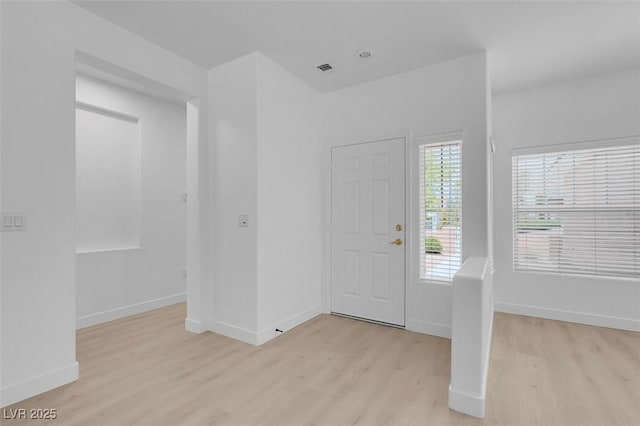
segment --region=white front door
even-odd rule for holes
[[[405,139],[401,138],[332,148],[332,189],[331,308],[332,312],[398,325],[404,325],[405,285]]]

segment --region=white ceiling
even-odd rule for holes
[[[209,1],[93,1],[75,0],[74,3],[207,69],[254,51],[260,51],[322,93],[451,59],[481,50],[490,51],[490,66],[494,94],[640,66],[640,2],[565,2],[521,1],[491,2],[484,1],[414,2],[389,1],[385,2],[325,2],[289,1],[285,2]],[[355,53],[362,48],[371,49],[375,54],[366,62],[356,58]],[[323,75],[315,66],[329,62],[336,70]]]

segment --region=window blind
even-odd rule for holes
[[[637,141],[621,145],[521,155],[512,156],[513,188],[513,254],[514,270],[628,277],[638,278],[640,274],[640,146]]]
[[[460,266],[461,236],[461,141],[451,141],[439,143],[419,145],[419,163],[420,250],[421,279],[440,281],[451,281]]]

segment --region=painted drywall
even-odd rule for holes
[[[187,264],[187,317],[185,321],[185,329],[195,333],[201,333],[207,330],[208,316],[211,309],[211,284],[212,268],[210,258],[211,227],[209,197],[209,168],[208,147],[209,142],[206,138],[208,134],[208,121],[206,117],[208,106],[205,97],[187,102],[186,162],[188,166],[186,176],[187,198],[186,218]]]
[[[132,307],[158,300],[169,302],[184,300],[185,281],[181,270],[186,267],[186,204],[183,197],[186,187],[186,106],[182,106],[92,78],[79,75],[76,80],[76,100],[83,103],[138,118],[139,152],[127,153],[134,157],[128,162],[120,161],[138,172],[138,188],[129,188],[136,194],[133,200],[118,200],[128,213],[130,201],[140,206],[138,216],[132,214],[128,221],[137,221],[138,235],[137,244],[116,247],[103,245],[113,240],[103,241],[101,234],[92,231],[78,248],[76,286],[77,290],[76,311],[79,326],[87,326],[128,314]],[[84,184],[81,178],[87,176],[93,184],[91,189],[96,193],[111,192],[110,184],[112,170],[105,170],[105,177],[98,174],[106,155],[77,158],[78,171],[77,180],[77,208],[96,201],[85,191],[80,191]],[[90,126],[92,122],[79,121],[75,124],[92,150],[98,150],[94,145],[106,136],[110,146],[118,144],[108,133],[110,128]],[[77,211],[78,237],[82,220],[97,216],[89,206],[87,211]],[[110,207],[117,211],[117,206],[102,206],[103,210]],[[93,236],[97,241],[84,241]],[[136,178],[129,173],[125,177]],[[94,226],[102,225],[94,222]]]
[[[212,248],[214,268],[213,291],[213,311],[209,314],[216,325],[215,330],[224,334],[230,329],[242,334],[257,332],[257,181],[258,177],[257,150],[257,54],[253,53],[209,71],[209,119],[212,153],[211,202],[214,207],[213,228],[214,237]],[[238,219],[239,214],[248,215],[248,227],[239,227]]]
[[[3,132],[1,131],[2,119],[2,106],[3,102],[1,100],[3,99],[2,92],[3,56],[0,51],[0,167],[2,163],[2,154]],[[1,271],[2,267],[1,261],[2,257],[2,248],[3,244],[2,241],[3,237],[1,232],[0,235],[0,321],[4,318],[2,315],[2,289],[3,275]],[[3,405],[2,388],[3,378],[2,365],[1,367],[2,361],[0,358],[0,407],[4,406]],[[2,339],[3,329],[0,322],[0,357],[3,355],[3,337]],[[0,212],[4,212],[2,198],[0,193]],[[0,2],[0,26],[2,23],[2,14],[3,8]],[[0,48],[2,45],[3,33],[0,27]],[[0,190],[2,187],[2,174],[0,169]]]
[[[319,99],[321,95],[264,55],[258,54],[258,144],[257,148],[258,162],[257,188],[258,206],[257,228],[258,258],[258,329],[261,342],[276,335],[275,328],[286,330],[319,313],[321,308],[322,234],[322,132]]]
[[[496,263],[495,290],[496,310],[520,314],[627,329],[640,330],[640,284],[639,280],[517,272],[512,270],[512,176],[511,161],[512,149],[635,135],[640,135],[640,69],[632,70],[525,91],[502,95],[494,99],[493,122],[496,145],[495,166],[495,257]]]
[[[276,336],[275,328],[289,329],[320,313],[321,246],[321,148],[317,99],[319,95],[262,54],[255,52],[209,71],[210,131],[212,146],[212,203],[215,207],[213,250],[214,269],[212,322],[210,330],[254,344],[260,344]],[[239,215],[248,215],[247,227],[239,226]]]
[[[113,110],[102,110],[93,106],[79,104],[76,111],[76,248],[80,252],[140,247],[140,171],[141,129],[139,117],[128,116]],[[92,102],[99,101],[99,97]]]
[[[451,380],[449,388],[449,407],[453,409],[476,417],[483,418],[485,414],[486,391],[491,347],[494,308],[491,290],[493,285],[492,280],[493,276],[490,269],[488,258],[470,257],[465,260],[454,278],[453,291],[452,331],[451,354]]]
[[[406,137],[410,153],[414,149],[416,137],[459,131],[463,131],[462,184],[462,259],[472,256],[486,257],[488,252],[487,219],[487,116],[488,98],[487,59],[485,53],[480,53],[327,94],[324,98],[325,113],[329,119],[325,159],[328,165],[330,157],[330,147],[398,137]],[[450,337],[451,317],[451,285],[419,280],[418,247],[417,164],[416,155],[408,157],[408,180],[409,184],[408,219],[405,236],[408,267],[406,282],[406,329]],[[325,206],[330,206],[329,173],[325,173],[324,186]],[[325,279],[324,308],[329,311],[328,283]],[[325,222],[326,238],[329,224]],[[325,208],[327,220],[331,216]]]
[[[8,211],[26,212],[28,219],[28,230],[24,232],[3,233],[2,238],[1,278],[2,334],[0,405],[4,406],[74,380],[79,376],[75,355],[75,278],[76,262],[74,229],[75,215],[75,161],[74,154],[75,128],[75,59],[78,51],[97,57],[137,75],[141,75],[187,94],[206,100],[206,73],[183,59],[91,14],[68,2],[1,2],[2,108],[1,125],[2,149],[2,208]],[[206,133],[201,131],[199,144],[206,149]],[[199,180],[199,185],[206,186],[206,182]]]

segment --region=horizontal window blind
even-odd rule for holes
[[[627,277],[639,278],[640,274],[640,145],[634,144],[512,156],[513,185],[513,253],[515,270]]]
[[[420,249],[421,279],[440,281],[451,281],[460,266],[461,234],[461,141],[419,145],[420,239]]]

